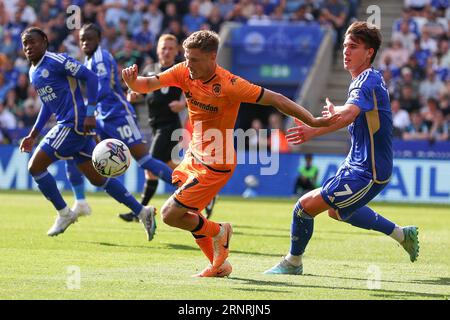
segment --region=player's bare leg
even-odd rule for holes
[[[220,224],[207,220],[200,214],[191,211],[176,201],[172,195],[163,206],[161,212],[163,222],[171,226],[179,228],[190,232],[197,236],[203,236],[208,238],[212,238],[213,252],[212,266],[216,275],[209,275],[212,276],[217,276],[217,272],[223,265],[228,257],[229,249],[229,243],[232,232],[231,224],[226,223]],[[199,245],[210,246],[209,240],[199,240],[201,241],[196,241]],[[205,250],[202,248],[206,256],[211,260],[208,253],[211,249]]]

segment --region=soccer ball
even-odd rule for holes
[[[131,154],[129,149],[122,141],[115,139],[105,139],[98,144],[95,148],[92,155],[92,159],[93,165],[97,172],[101,175],[107,177],[114,177],[118,176],[122,174],[129,168],[131,160]]]

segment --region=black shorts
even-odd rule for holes
[[[152,126],[152,132],[153,136],[150,148],[150,153],[152,157],[165,162],[172,160],[172,150],[177,146],[179,141],[172,141],[172,134],[174,130],[182,128],[179,122],[175,122],[167,124],[164,125]]]

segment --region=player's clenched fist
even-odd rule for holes
[[[138,68],[136,64],[132,65],[134,66],[128,67],[122,70],[122,77],[126,84],[130,87],[136,80],[138,76]]]

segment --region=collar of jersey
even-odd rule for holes
[[[356,77],[351,81],[354,82],[356,80],[366,72],[372,70],[373,68],[371,65],[370,67],[364,70]]]
[[[44,54],[37,64],[35,66],[31,66],[30,70],[32,74],[33,72],[34,74],[34,72],[39,66],[42,62],[47,54],[48,51],[46,50]]]

